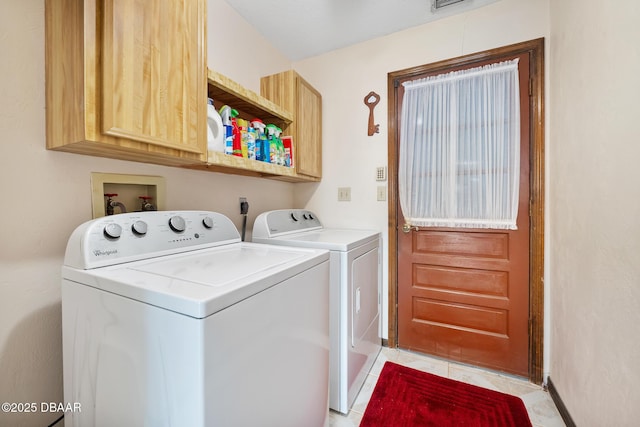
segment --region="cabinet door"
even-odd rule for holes
[[[322,119],[322,101],[321,96],[317,90],[316,90],[303,79],[299,76],[297,79],[297,107],[295,120],[297,131],[297,144],[298,152],[296,156],[296,168],[298,173],[320,178],[322,175],[322,133],[321,129]]]
[[[146,2],[131,0],[105,0],[103,4],[102,58],[102,130],[105,134],[183,151],[199,153],[206,151],[206,95],[205,18],[206,4],[204,0],[161,0]]]
[[[261,95],[295,114],[292,122],[284,131],[284,135],[292,135],[294,143],[295,168],[297,173],[304,177],[321,178],[322,174],[322,95],[293,70],[283,72],[261,78]]]

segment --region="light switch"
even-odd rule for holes
[[[377,189],[377,201],[386,201],[387,189],[387,187],[385,186],[378,186]]]

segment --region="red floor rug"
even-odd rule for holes
[[[452,426],[479,427],[532,427],[525,407],[521,399],[517,397],[427,373],[386,361],[359,427],[400,427],[423,426],[446,427]]]

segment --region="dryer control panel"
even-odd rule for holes
[[[291,209],[287,210],[275,210],[263,213],[258,216],[254,224],[253,235],[254,238],[269,238],[294,233],[322,229],[323,227],[317,215],[310,211],[299,209]]]
[[[80,269],[89,269],[198,249],[232,243],[240,242],[240,236],[237,229],[229,218],[219,213],[206,211],[145,211],[107,216],[89,221],[76,228],[69,239],[65,254],[64,265]]]

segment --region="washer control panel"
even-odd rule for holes
[[[291,209],[287,210],[275,210],[263,213],[258,216],[254,224],[253,236],[259,238],[267,238],[294,233],[322,229],[323,227],[317,215],[311,211],[298,209]]]
[[[240,236],[237,229],[230,219],[220,213],[205,211],[145,211],[108,216],[91,220],[77,227],[69,239],[65,255],[65,265],[81,269],[87,269],[193,250],[211,246],[240,242]]]

